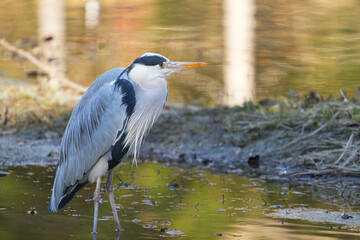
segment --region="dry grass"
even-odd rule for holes
[[[277,125],[286,127],[288,131],[285,135],[290,136],[290,140],[286,142],[275,150],[278,154],[293,155],[284,160],[294,167],[302,167],[301,170],[291,174],[293,176],[301,176],[305,175],[316,176],[347,176],[360,177],[360,154],[359,131],[360,123],[359,118],[360,110],[360,106],[349,101],[340,101],[336,102],[324,102],[313,105],[309,110],[300,110],[301,116],[295,113],[296,119],[290,118],[286,118]]]
[[[210,122],[201,123],[203,127],[192,131],[203,131],[200,129],[209,129],[206,124],[215,125],[223,132],[223,144],[231,144],[245,148],[250,145],[266,137],[277,143],[264,148],[259,155],[274,157],[270,160],[294,169],[302,169],[290,174],[294,176],[302,176],[306,175],[317,176],[349,176],[360,177],[360,145],[359,141],[360,109],[356,100],[349,101],[345,96],[345,100],[333,101],[320,101],[312,102],[307,99],[303,100],[293,100],[269,106],[264,106],[254,103],[248,103],[240,108],[219,107],[200,112],[209,115]],[[6,134],[13,134],[20,129],[35,129],[55,131],[62,134],[72,110],[81,95],[69,90],[54,90],[42,88],[38,86],[5,88],[0,86],[0,119],[2,123],[0,127],[0,136]],[[176,124],[184,124],[179,118]],[[173,120],[164,118],[164,122]],[[243,140],[243,146],[238,142]]]
[[[81,96],[72,91],[62,90],[56,90],[47,88],[43,88],[33,85],[35,86],[22,86],[0,87],[0,118],[2,119],[2,123],[0,126],[0,135],[10,134],[22,129],[32,129],[37,130],[41,129],[45,130],[62,131],[66,125],[67,120],[74,106]]]
[[[234,115],[230,115],[227,125],[228,127],[227,131],[242,134],[257,133],[255,141],[263,139],[265,143],[272,142],[259,151],[255,150],[262,158],[283,165],[287,168],[292,169],[287,176],[299,177],[304,176],[347,176],[360,177],[360,145],[359,141],[360,113],[360,106],[357,99],[348,100],[345,95],[341,90],[342,100],[325,101],[318,99],[291,100],[265,107],[258,104],[249,103],[243,107]],[[243,149],[254,143],[252,142],[247,142]],[[259,149],[259,144],[254,146]]]

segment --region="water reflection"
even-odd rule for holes
[[[240,102],[244,99],[286,96],[291,89],[303,94],[311,90],[319,91],[322,95],[331,94],[339,96],[339,89],[343,88],[349,95],[354,94],[359,85],[358,77],[360,73],[359,25],[355,23],[360,13],[360,2],[355,0],[343,1],[320,1],[316,0],[290,1],[273,0],[269,1],[246,0],[242,1],[229,0],[219,1],[215,0],[205,1],[201,0],[181,2],[174,0],[124,1],[101,1],[101,12],[97,0],[86,1],[65,1],[65,5],[56,9],[63,9],[61,13],[53,13],[65,17],[66,35],[65,49],[58,52],[66,54],[66,67],[69,78],[84,85],[88,85],[99,75],[109,69],[120,66],[128,66],[132,60],[145,52],[157,52],[177,61],[202,61],[210,63],[206,68],[196,70],[169,78],[169,102],[180,102],[188,104],[211,105],[222,103],[225,89]],[[27,50],[36,52],[38,29],[43,22],[38,15],[44,5],[43,0],[16,1],[4,0],[0,2],[0,31],[7,40]],[[0,56],[0,76],[12,79],[25,79],[31,81],[24,73],[36,70],[33,65],[14,57],[10,54],[2,52]],[[47,21],[56,19],[51,17]]]
[[[327,240],[338,239],[359,239],[358,233],[346,232],[329,231],[327,226],[324,224],[319,224],[315,226],[310,222],[305,222],[290,220],[286,220],[279,219],[275,222],[274,219],[249,219],[246,224],[238,225],[233,225],[234,228],[238,229],[238,231],[234,231],[236,235],[236,233],[241,232],[241,238],[246,239],[296,239],[300,240],[317,239]]]
[[[88,0],[85,5],[85,26],[88,28],[94,28],[98,26],[99,24],[100,6],[100,2],[97,0]]]
[[[117,231],[115,235],[115,240],[120,240],[121,232]],[[93,238],[93,240],[97,240],[98,238],[97,239],[97,234],[92,234]]]
[[[225,103],[229,105],[241,105],[246,101],[250,101],[255,99],[255,90],[254,55],[254,45],[255,23],[255,4],[254,0],[244,0],[240,1],[236,0],[224,0],[224,24],[225,32],[224,36],[225,42],[225,53],[226,59],[224,67],[225,99]]]
[[[334,188],[313,188],[313,186],[291,186],[287,184],[256,179],[248,179],[228,174],[218,175],[203,170],[167,167],[154,163],[142,163],[136,168],[131,168],[131,160],[125,165],[120,166],[116,172],[114,193],[123,230],[119,239],[158,239],[162,237],[172,237],[184,239],[214,239],[218,237],[222,239],[256,238],[269,239],[280,237],[287,239],[319,239],[352,239],[359,233],[338,229],[339,224],[316,223],[297,220],[277,219],[268,218],[265,214],[277,208],[293,208],[298,206],[327,209],[329,211],[342,210],[342,199]],[[67,207],[55,214],[47,212],[48,199],[50,195],[55,167],[20,167],[7,169],[10,175],[0,178],[0,233],[3,239],[38,239],[45,239],[51,235],[53,239],[85,239],[94,238],[91,234],[93,215],[92,195],[94,186],[88,185],[81,189]],[[100,206],[98,232],[94,239],[118,239],[115,229],[110,206],[106,202]],[[353,211],[359,211],[357,203],[351,202]],[[323,195],[327,195],[327,201],[323,201]]]
[[[39,6],[38,15],[38,39],[39,49],[38,54],[43,62],[47,64],[56,72],[57,79],[49,83],[55,87],[59,86],[59,82],[63,77],[66,71],[65,28],[65,4],[63,0],[54,1],[44,0],[38,0],[38,8]],[[47,81],[47,77],[41,77],[40,82]]]

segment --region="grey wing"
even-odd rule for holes
[[[99,158],[110,150],[116,138],[117,133],[121,130],[126,122],[126,110],[121,107],[121,99],[116,100],[117,96],[109,97],[104,93],[111,90],[100,89],[88,102],[81,110],[81,111],[72,118],[64,134],[61,146],[59,163],[58,168],[62,170],[60,173],[66,186],[73,185],[77,180],[81,180],[84,174],[92,168]],[[109,102],[114,101],[119,104],[117,107],[109,106]]]
[[[57,211],[59,203],[61,199],[69,187],[80,181],[84,181],[84,174],[88,172],[101,156],[110,150],[119,132],[124,131],[128,118],[126,105],[124,102],[126,93],[120,88],[123,86],[116,87],[113,81],[117,78],[115,77],[110,80],[107,78],[100,78],[96,80],[84,95],[75,108],[70,119],[62,140],[59,161],[54,184],[52,196],[49,206],[49,211]]]
[[[125,69],[119,68],[108,71],[99,77],[91,86],[78,103],[73,112],[63,136],[61,144],[60,157],[58,167],[64,169],[62,176],[64,181],[67,186],[71,185],[82,178],[84,173],[88,171],[104,153],[108,151],[113,143],[119,130],[125,122],[126,116],[126,107],[122,104],[123,98],[120,91],[114,91],[114,84],[109,84]]]

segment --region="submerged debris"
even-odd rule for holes
[[[165,233],[172,235],[182,235],[185,233],[183,232],[182,231],[177,229],[172,229],[174,230],[169,230]]]
[[[27,214],[32,215],[36,215],[37,214],[37,210],[34,208],[32,208],[26,212]]]
[[[147,199],[142,200],[143,203],[147,205],[154,206],[156,206],[160,203],[157,201],[153,201],[146,198]]]
[[[344,214],[340,217],[343,219],[349,219],[353,218],[353,216],[346,214]],[[360,226],[360,223],[359,224]]]
[[[4,171],[0,171],[0,177],[4,177],[9,175],[11,173]]]
[[[131,221],[135,223],[140,223],[142,221],[136,218]]]
[[[155,222],[150,224],[146,224],[142,227],[149,229],[153,229],[157,230],[161,233],[165,233],[174,237],[179,236],[186,236],[186,235],[183,231],[176,229],[171,229],[167,228],[172,224],[170,221],[157,221]],[[160,237],[167,237],[164,235],[160,235]]]

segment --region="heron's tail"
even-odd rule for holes
[[[59,204],[60,200],[64,194],[66,187],[65,183],[64,182],[59,176],[59,169],[58,167],[56,174],[52,191],[52,193],[48,208],[48,211],[51,212],[57,212],[59,209]]]
[[[60,209],[66,206],[74,196],[76,192],[80,190],[87,182],[88,181],[79,181],[75,182],[75,184],[68,186],[66,186],[64,182],[61,178],[61,174],[58,174],[59,170],[59,168],[58,168],[53,187],[51,198],[49,203],[48,210],[50,212],[56,212]]]

